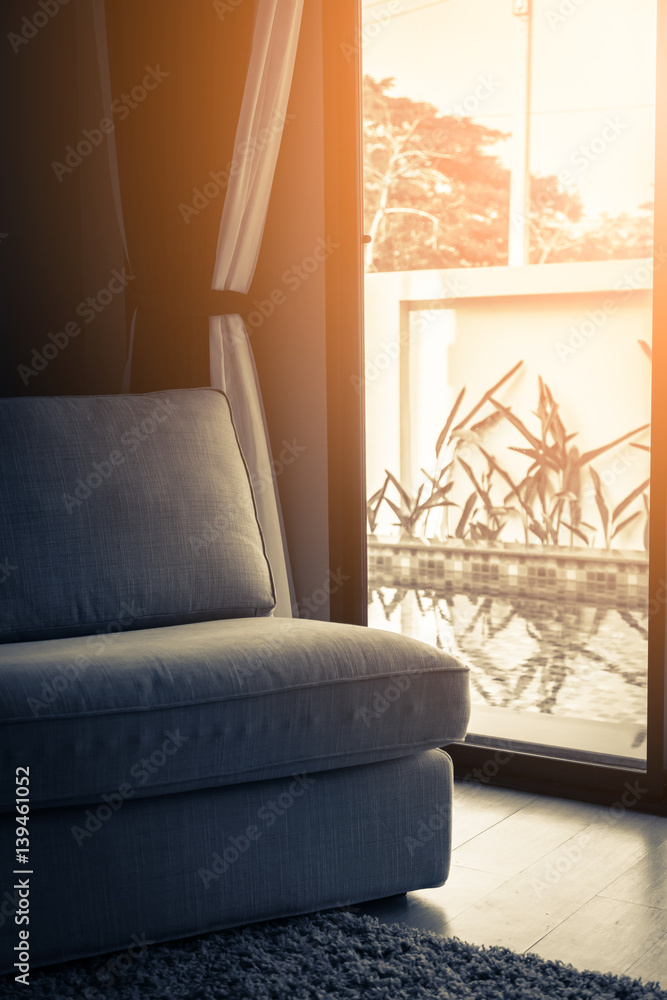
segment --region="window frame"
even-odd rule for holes
[[[337,0],[337,4],[322,3],[323,39],[325,182],[325,214],[327,230],[340,245],[327,265],[326,288],[327,385],[330,567],[344,582],[331,597],[331,621],[367,625],[367,564],[364,447],[363,264],[361,62],[361,0]],[[667,815],[667,706],[665,612],[667,569],[667,464],[655,442],[667,442],[667,396],[662,385],[667,369],[667,338],[659,334],[667,328],[667,269],[657,263],[654,269],[653,308],[652,422],[649,599],[654,602],[650,618],[648,653],[648,729],[646,770],[569,760],[471,743],[446,745],[459,778],[605,804],[612,804]],[[656,128],[655,178],[666,178],[655,190],[655,248],[667,247],[667,129]],[[658,0],[656,122],[667,117],[667,0]],[[627,791],[628,786],[642,790],[636,803]]]

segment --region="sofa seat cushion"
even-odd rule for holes
[[[307,620],[276,619],[271,617],[216,621],[102,635],[0,645],[0,718],[4,774],[29,765],[31,807],[100,801],[103,795],[127,798],[318,771],[398,757],[441,746],[464,737],[469,715],[468,669],[452,657],[417,640],[376,629]],[[13,809],[15,801],[8,782],[4,784],[0,809]]]
[[[273,584],[255,509],[248,472],[239,447],[227,397],[215,389],[186,389],[134,395],[0,398],[0,555],[10,566],[1,594],[0,642],[14,642],[85,635],[118,628],[137,629],[227,618],[271,615],[275,602]]]

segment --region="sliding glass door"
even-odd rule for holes
[[[667,257],[667,250],[654,237],[655,167],[657,0],[402,0],[364,1],[358,41],[362,59],[363,179],[365,248],[365,368],[358,387],[365,399],[369,625],[414,635],[460,657],[470,666],[473,708],[468,744],[634,772],[647,770],[651,714],[655,755],[661,754],[664,687],[664,589],[657,578],[664,542],[664,486],[651,477],[651,400],[654,316],[654,281]],[[657,493],[662,515],[650,514]]]

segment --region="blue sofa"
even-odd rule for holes
[[[427,644],[381,630],[273,616],[273,584],[246,469],[225,395],[211,388],[132,395],[0,399],[0,467],[2,475],[0,670],[2,899],[0,905],[0,971],[18,973],[27,954],[33,967],[246,923],[359,902],[443,883],[449,868],[452,777],[451,760],[439,747],[464,738],[469,712],[467,668]]]

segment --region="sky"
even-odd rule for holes
[[[656,0],[533,0],[532,34],[531,173],[562,175],[568,187],[580,190],[587,216],[635,211],[638,205],[653,199],[653,188]],[[461,113],[501,131],[511,132],[517,92],[517,43],[519,18],[513,15],[513,5],[522,0],[363,0],[362,60],[364,71],[377,79],[395,77],[394,95],[431,102],[443,113]],[[511,166],[511,138],[495,148],[507,166]]]

